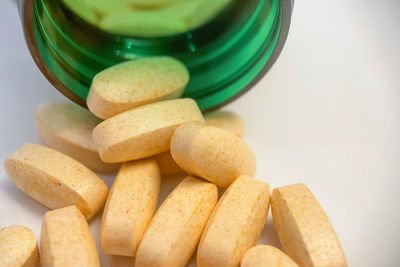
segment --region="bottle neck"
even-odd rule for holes
[[[23,20],[27,44],[35,61],[48,80],[65,95],[79,104],[84,105],[92,79],[98,72],[121,61],[155,55],[169,55],[184,61],[191,74],[191,81],[184,95],[196,99],[202,109],[214,108],[230,101],[241,95],[255,84],[267,71],[276,59],[285,41],[290,21],[292,2],[284,0],[257,0],[233,1],[222,13],[205,25],[178,35],[158,38],[141,38],[105,33],[90,25],[60,5],[58,1],[48,0],[19,0],[18,4]]]

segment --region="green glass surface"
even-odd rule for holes
[[[234,1],[216,17],[207,23],[184,33],[158,38],[146,38],[105,33],[73,13],[58,1],[50,0],[36,0],[34,8],[34,32],[37,45],[40,52],[47,65],[60,82],[81,98],[86,99],[94,75],[100,71],[121,61],[157,55],[169,55],[180,59],[189,69],[191,76],[190,82],[183,96],[194,98],[202,110],[217,106],[239,94],[248,87],[262,70],[274,51],[281,27],[281,8],[279,0],[250,0]]]

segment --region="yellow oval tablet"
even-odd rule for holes
[[[206,124],[220,128],[232,133],[240,137],[243,135],[244,126],[242,121],[240,117],[232,112],[226,111],[214,111],[216,112],[206,113],[204,117]],[[156,160],[158,161],[161,173],[168,175],[181,174],[185,172],[175,161],[172,157],[170,151],[166,151],[155,156]]]
[[[66,102],[54,101],[42,105],[36,110],[35,115],[36,123],[40,139],[45,145],[55,149],[75,159],[91,169],[95,171],[104,172],[115,170],[119,167],[119,164],[111,164],[103,162],[100,158],[91,137],[94,128],[102,121],[95,116],[86,109],[71,102]]]
[[[176,129],[172,137],[170,147],[172,156],[178,165],[189,174],[193,174],[208,180],[222,187],[228,187],[240,174],[252,176],[255,172],[256,162],[255,156],[252,150],[238,137],[226,131],[219,128],[199,123],[185,123]]]
[[[144,232],[154,213],[158,198],[160,186],[160,173],[157,162],[153,159],[142,160],[124,163],[121,167],[110,191],[103,214],[101,228],[101,242],[103,251],[108,254],[127,256],[135,256],[137,247],[142,237]]]
[[[270,190],[268,184],[244,175],[236,179],[223,195],[216,206],[212,214],[202,235],[197,254],[197,266],[202,267],[206,267],[211,266],[215,267],[222,266],[227,267],[232,266],[238,266],[243,255],[249,248],[255,245],[261,233],[265,223],[268,211],[270,200]]]
[[[149,225],[139,245],[135,265],[137,267],[154,267],[158,266],[169,267],[177,267],[186,265],[195,250],[205,225],[217,201],[218,197],[217,187],[213,184],[200,179],[188,176],[173,190],[158,210]]]
[[[76,206],[69,206],[67,207],[46,212],[42,225],[40,246],[41,258],[41,263],[43,267],[51,266],[54,267],[75,267],[79,266],[92,267],[100,266],[97,250],[88,225],[83,215]]]
[[[275,188],[272,192],[271,209],[276,230],[283,248],[288,255],[301,266],[316,266],[321,267],[336,266],[338,267],[347,266],[345,256],[335,232],[326,214],[316,199],[308,188],[303,183]]]
[[[18,225],[16,226],[10,226],[0,229],[0,266],[15,267],[19,266],[30,267],[34,267],[39,266],[39,252],[36,237],[32,230],[27,227]]]
[[[240,116],[232,112],[228,111],[216,111],[204,114],[204,117],[206,124],[223,129],[239,137],[243,137],[244,128],[244,124]]]
[[[100,118],[105,119],[125,111],[147,104],[163,100],[177,98],[181,96],[189,80],[189,73],[185,66],[179,60],[169,57],[150,57],[141,59],[133,60],[121,63],[104,70],[96,75],[93,80],[87,100],[88,107],[94,114]]]
[[[280,250],[275,247],[267,245],[258,245],[248,250],[243,256],[241,260],[241,267],[262,267],[266,266],[271,267],[299,267],[293,260]]]
[[[49,208],[54,209],[72,205],[76,205],[82,212],[88,220],[101,208],[105,201],[108,193],[108,189],[104,182],[93,172],[83,165],[71,158],[55,150],[40,145],[28,143],[20,148],[5,161],[4,166],[10,178],[21,190],[34,199]]]
[[[195,101],[187,98],[183,99],[169,100],[150,104],[143,106],[124,112],[102,122],[93,131],[92,137],[102,160],[106,162],[123,162],[143,158],[161,153],[168,150],[173,131],[182,123],[190,121],[196,121],[203,122],[204,120],[200,111]]]

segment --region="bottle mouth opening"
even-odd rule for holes
[[[189,69],[192,78],[183,96],[196,99],[202,111],[217,108],[232,101],[246,92],[265,74],[275,61],[279,54],[287,37],[290,21],[292,2],[284,0],[246,1],[234,1],[210,21],[189,31],[169,36],[155,37],[135,37],[124,35],[106,33],[94,27],[72,13],[65,12],[54,0],[25,0],[20,8],[24,26],[26,41],[36,63],[47,79],[62,93],[76,103],[86,107],[86,99],[93,76],[100,71],[124,60],[156,55],[169,55],[182,60]]]
[[[87,1],[65,0],[57,0],[60,6],[68,15],[72,21],[81,21],[92,32],[97,32],[101,34],[108,34],[114,37],[145,41],[151,40],[160,41],[163,39],[183,38],[189,32],[195,32],[201,28],[207,28],[227,15],[239,4],[240,0],[202,0],[188,1],[184,0],[154,1],[147,2],[133,0],[129,2],[123,1],[113,1],[112,9],[107,2],[102,1],[85,3]]]

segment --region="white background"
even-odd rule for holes
[[[296,2],[289,37],[280,58],[265,78],[247,94],[226,108],[241,114],[246,124],[245,140],[254,149],[258,159],[257,177],[270,183],[272,187],[301,182],[306,183],[319,200],[330,218],[340,238],[350,266],[400,266],[400,104],[400,4],[398,0],[377,1],[345,0],[330,1],[308,0]],[[34,109],[42,102],[56,98],[63,98],[42,76],[31,59],[23,39],[20,23],[16,9],[10,1],[2,0],[0,4],[0,121],[0,162],[26,142],[38,142],[33,116]],[[32,228],[39,238],[42,216],[47,209],[23,194],[9,180],[2,167],[0,167],[0,227],[15,224],[23,224]],[[260,242],[276,244],[276,237],[270,216]],[[101,255],[102,263],[106,266],[121,259]],[[99,215],[91,223],[92,232],[98,236]],[[104,177],[109,185],[112,177]]]

